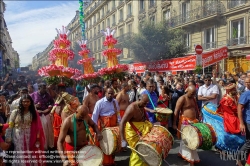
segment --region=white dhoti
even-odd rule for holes
[[[54,146],[54,141],[53,126],[51,116],[49,114],[45,116],[44,114],[41,116],[40,117],[41,121],[45,137],[45,141],[44,148],[46,150],[48,150],[48,148],[53,148]]]
[[[192,150],[190,149],[185,145],[183,140],[181,140],[180,145],[179,151],[179,155],[184,159],[190,163],[196,163],[200,162],[199,156],[198,155],[197,150]],[[183,127],[185,127],[185,125],[182,125],[181,128],[182,131]]]

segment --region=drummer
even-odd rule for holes
[[[88,141],[86,136],[87,132],[87,129],[85,125],[84,126],[84,121],[90,126],[93,128],[96,133],[97,136],[99,141],[103,138],[101,132],[99,131],[97,126],[88,115],[88,109],[86,106],[82,105],[78,107],[77,111],[78,112],[71,115],[65,119],[61,128],[61,129],[57,144],[58,150],[64,166],[69,165],[78,165],[75,161],[75,157],[76,153],[74,151],[74,116],[76,119],[76,126],[77,130],[76,135],[77,135],[76,142],[76,149],[79,150],[83,147],[88,144]],[[64,150],[63,145],[65,141],[65,152]]]
[[[177,135],[177,136],[180,140],[180,132],[179,132],[183,126],[184,125],[186,125],[199,122],[197,118],[198,112],[198,107],[196,103],[195,94],[196,96],[196,90],[195,86],[192,85],[187,88],[188,89],[186,94],[180,97],[177,101],[174,114],[174,124],[173,128],[176,130],[177,129],[176,122],[177,119],[180,114],[179,121]],[[198,154],[196,150],[192,150],[186,147],[183,141],[180,142],[179,154],[181,157],[190,163],[190,166],[192,166],[200,161]]]
[[[149,122],[146,112],[144,108],[148,104],[149,100],[148,95],[144,94],[141,96],[141,100],[130,104],[127,108],[123,117],[120,124],[120,130],[121,140],[124,140],[125,137],[130,147],[134,148],[137,143],[139,140],[139,136],[135,130],[138,130],[141,134],[142,132],[142,136],[146,135],[150,131],[153,126],[153,124]],[[136,152],[132,151],[130,158],[130,162],[129,165],[132,166],[141,166],[146,164],[140,159]],[[135,125],[133,126],[129,125],[131,124]],[[123,136],[125,132],[126,136]]]
[[[143,92],[141,93],[144,94],[149,95],[150,99],[151,99],[152,103],[150,102],[149,101],[145,108],[145,109],[147,112],[150,122],[153,123],[157,124],[156,117],[154,113],[156,113],[152,110],[157,107],[158,102],[158,98],[156,92],[154,91],[155,87],[154,80],[151,79],[147,81],[147,83],[146,90]]]

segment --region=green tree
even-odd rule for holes
[[[186,47],[186,43],[183,38],[185,31],[181,29],[171,29],[168,27],[166,22],[162,22],[154,24],[150,22],[144,22],[139,28],[139,32],[140,33],[136,34],[127,35],[122,45],[125,48],[131,49],[133,51],[135,60],[142,62],[154,60],[157,60],[173,58],[183,56],[186,52],[187,54],[188,48]]]

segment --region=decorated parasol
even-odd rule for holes
[[[82,50],[77,53],[83,58],[77,62],[79,65],[83,65],[84,72],[85,73],[76,79],[78,80],[82,80],[84,85],[86,85],[90,83],[97,83],[99,80],[98,73],[94,72],[94,69],[92,63],[95,59],[96,58],[90,57],[87,55],[91,52],[90,51],[87,47],[87,40],[81,40],[83,41],[78,41],[78,43],[80,46]]]
[[[73,68],[68,67],[68,61],[73,59],[74,57],[74,52],[69,49],[71,44],[71,43],[67,38],[68,33],[69,33],[63,25],[61,30],[56,29],[58,34],[58,39],[54,40],[54,49],[52,49],[49,53],[49,58],[48,58],[51,63],[49,66],[45,66],[41,68],[38,70],[38,74],[47,78],[50,80],[59,80],[58,77],[64,78],[67,79],[74,78],[80,75],[81,74],[80,70]]]
[[[106,37],[104,42],[103,45],[108,47],[107,49],[103,51],[102,55],[106,57],[107,57],[107,67],[105,68],[99,69],[98,73],[105,79],[103,80],[111,79],[116,77],[120,78],[123,77],[128,70],[128,65],[124,64],[119,64],[117,56],[122,53],[122,50],[113,47],[116,43],[117,45],[117,41],[113,36],[115,32],[115,30],[112,30],[111,32],[110,28],[106,28],[106,31],[102,31]]]

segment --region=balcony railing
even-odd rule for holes
[[[228,2],[228,7],[229,9],[242,5],[246,3],[246,0],[231,0],[229,1]]]
[[[124,21],[123,17],[122,19],[121,17],[119,20],[119,23]]]
[[[144,10],[146,9],[140,9],[139,14],[140,14],[146,11]]]
[[[149,4],[149,9],[155,6],[156,4],[157,3],[153,2]]]
[[[131,18],[132,17],[132,13],[131,13],[127,15],[127,19]]]
[[[227,46],[232,46],[244,44],[247,44],[247,38],[245,35],[244,37],[234,38],[228,39],[227,43],[229,45]]]
[[[205,49],[210,49],[218,47],[216,46],[216,42],[211,42],[209,43],[204,43],[202,44],[204,49],[207,50]]]
[[[184,14],[179,15],[174,17],[171,17],[169,21],[168,20],[169,26],[174,27],[179,26],[183,24],[187,23],[201,19],[203,19],[211,16],[220,14],[224,12],[225,10],[224,6],[220,3],[222,2],[212,2],[196,8],[192,10],[188,11]]]

